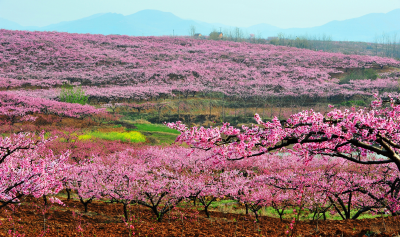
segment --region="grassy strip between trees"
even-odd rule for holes
[[[160,124],[140,123],[134,123],[134,120],[132,124],[137,128],[133,129],[126,129],[128,130],[137,131],[145,135],[151,144],[170,144],[174,142],[176,138],[180,133],[179,131],[172,129]]]

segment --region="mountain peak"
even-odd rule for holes
[[[145,9],[147,10],[142,10],[130,15],[126,16],[127,19],[143,19],[152,21],[157,20],[184,20],[180,18],[169,12],[165,12],[157,10]]]

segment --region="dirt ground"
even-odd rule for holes
[[[206,218],[203,212],[187,208],[173,210],[171,214],[164,217],[161,223],[157,222],[154,215],[150,210],[140,206],[131,206],[130,213],[135,216],[127,227],[122,218],[123,211],[122,204],[94,201],[88,205],[88,213],[83,213],[83,205],[77,200],[63,200],[67,206],[52,205],[43,216],[43,200],[31,199],[16,208],[14,213],[9,207],[0,209],[0,236],[42,236],[45,229],[45,236],[149,236],[238,236],[286,236],[285,231],[289,228],[290,220],[281,221],[277,218],[263,217],[257,224],[252,217],[245,215],[211,212],[211,218]],[[320,231],[316,232],[316,222],[304,221],[298,223],[294,236],[399,236],[400,230],[400,220],[393,217],[357,220],[336,221],[328,220],[317,223]],[[130,233],[128,229],[130,224],[134,227]],[[19,235],[13,233],[24,234]]]

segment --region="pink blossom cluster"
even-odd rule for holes
[[[0,137],[0,173],[1,177],[0,184],[0,208],[8,204],[20,202],[21,198],[28,195],[38,198],[44,195],[52,195],[56,194],[63,189],[62,180],[64,176],[64,172],[71,166],[67,164],[69,157],[69,152],[65,152],[60,155],[54,155],[52,151],[44,145],[49,141],[44,139],[44,134],[40,134],[39,139],[33,134],[25,134],[22,133],[8,137]],[[59,202],[59,200],[53,198],[52,201]]]
[[[0,91],[0,115],[6,115],[10,121],[14,121],[16,117],[17,118],[25,117],[24,120],[32,118],[25,116],[33,113],[55,114],[61,116],[80,118],[88,116],[92,114],[104,113],[106,111],[103,109],[98,109],[92,106],[88,105],[84,105],[61,102],[56,101],[52,100],[34,97],[25,96],[15,92],[16,91]]]

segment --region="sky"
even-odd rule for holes
[[[99,13],[111,12],[129,15],[144,9],[153,9],[172,13],[181,18],[196,20],[212,23],[220,23],[232,26],[245,27],[257,24],[264,23],[283,28],[300,27],[298,28],[318,26],[334,20],[344,20],[358,17],[371,13],[386,13],[392,10],[400,8],[400,0],[0,0],[0,18],[10,20],[25,26],[44,26],[64,21],[71,21]]]

